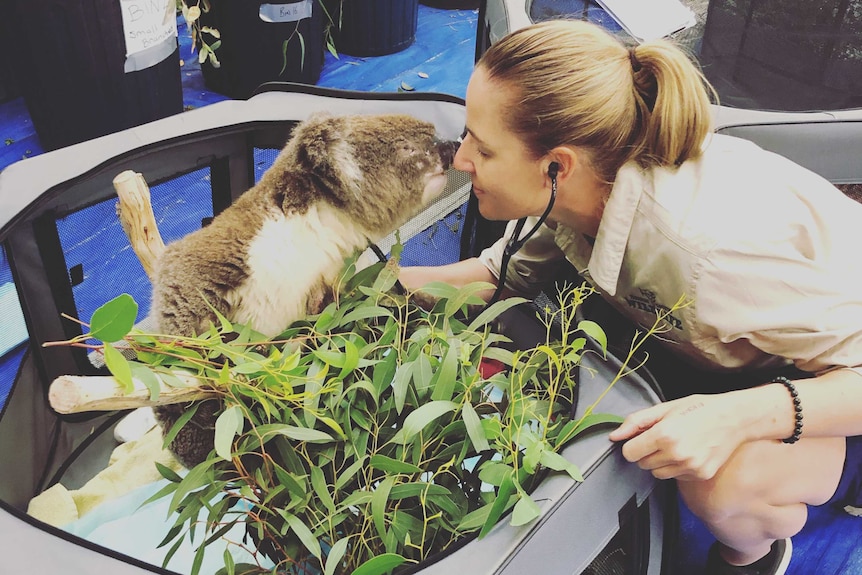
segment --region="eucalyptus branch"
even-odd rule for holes
[[[593,411],[601,401],[619,380],[632,371],[638,368],[631,369],[629,365],[637,351],[648,341],[650,337],[656,334],[663,333],[669,329],[669,325],[666,319],[675,312],[693,303],[684,293],[671,308],[664,311],[658,310],[656,315],[656,319],[653,325],[645,334],[641,336],[636,332],[626,357],[622,363],[615,376],[598,397],[585,411],[584,415],[580,418],[579,423],[582,423]],[[644,365],[644,359],[638,366]]]

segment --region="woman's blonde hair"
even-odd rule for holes
[[[652,41],[630,48],[599,26],[578,20],[554,20],[534,24],[509,34],[484,53],[476,66],[487,72],[489,80],[507,88],[511,96],[505,121],[537,158],[559,145],[573,145],[586,150],[593,168],[607,181],[613,181],[616,173],[625,162],[635,160],[641,165],[675,166],[700,154],[702,143],[712,128],[710,101],[716,94],[689,56],[674,44],[663,40]]]

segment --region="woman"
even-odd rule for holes
[[[575,20],[540,23],[513,33],[490,48],[478,62],[466,94],[466,135],[453,166],[470,174],[481,215],[494,221],[529,217],[519,237],[523,237],[547,210],[547,218],[506,265],[505,287],[512,292],[533,294],[565,258],[607,301],[635,324],[651,327],[657,315],[685,296],[692,303],[668,317],[671,327],[660,343],[691,365],[721,373],[732,391],[686,395],[630,415],[609,437],[622,443],[623,456],[660,478],[677,478],[683,500],[716,537],[707,561],[707,573],[784,574],[791,555],[790,539],[806,522],[808,505],[858,505],[855,487],[862,478],[862,300],[856,280],[862,208],[817,175],[745,141],[711,133],[710,88],[689,57],[669,43],[657,40],[629,49],[599,27]],[[505,256],[505,237],[475,258],[440,268],[404,268],[401,281],[414,288],[434,279],[462,285],[476,280],[497,283]],[[749,377],[791,365],[806,377],[760,379],[753,387]],[[692,391],[703,382],[690,380]]]

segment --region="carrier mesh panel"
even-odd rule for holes
[[[406,224],[400,230],[400,237],[404,247],[400,263],[405,266],[422,265],[441,265],[458,261],[460,254],[460,237],[464,222],[466,206],[470,191],[471,181],[468,174],[454,170],[449,170],[447,186],[443,194],[421,213]],[[379,242],[380,248],[387,253],[396,240],[394,234]]]
[[[70,214],[56,222],[61,244],[67,264],[74,298],[79,319],[88,322],[94,311],[107,301],[123,293],[129,293],[139,305],[138,322],[146,317],[149,310],[151,285],[123,230],[116,212],[116,199],[111,199]],[[212,217],[213,211],[209,168],[189,173],[150,188],[153,210],[162,238],[166,244],[199,228],[203,219]]]
[[[254,179],[256,183],[259,182],[262,175],[274,162],[281,150],[277,149],[259,148],[254,148]]]
[[[27,340],[28,336],[22,312],[4,247],[0,246],[0,318],[2,318],[2,329],[0,329],[0,410],[9,392],[23,352],[24,344]]]

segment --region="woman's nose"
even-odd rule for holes
[[[470,173],[474,172],[473,163],[469,160],[468,155],[467,146],[462,144],[458,149],[453,159],[452,167],[457,170]]]

